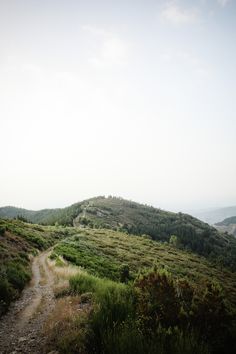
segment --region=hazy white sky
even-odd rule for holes
[[[0,188],[0,206],[13,205],[36,209],[47,207],[61,207],[89,197],[111,194],[173,210],[183,210],[236,204],[236,114],[236,0],[173,0],[99,0],[0,0]]]

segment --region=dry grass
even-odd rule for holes
[[[69,278],[78,274],[85,271],[80,268],[80,267],[73,265],[69,264],[60,256],[59,258],[63,265],[57,266],[57,261],[55,260],[47,259],[47,264],[50,269],[54,274],[56,276],[60,279],[68,280]]]
[[[61,294],[67,290],[69,286],[69,280],[71,277],[81,273],[81,272],[85,273],[80,267],[73,265],[69,264],[61,256],[59,257],[60,265],[57,265],[58,261],[56,260],[52,260],[49,258],[47,258],[47,265],[50,270],[54,276],[54,285],[53,290],[55,295],[57,296]]]
[[[47,283],[47,279],[45,270],[42,264],[40,264],[39,267],[41,277],[40,282],[39,282],[41,286],[45,286]]]
[[[60,353],[75,353],[85,354],[85,343],[88,329],[87,328],[88,317],[89,317],[91,310],[91,304],[80,304],[80,296],[69,296],[57,300],[54,310],[48,319],[45,325],[43,330],[47,338],[46,352],[53,350],[59,350]]]

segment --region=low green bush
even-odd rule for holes
[[[136,322],[127,321],[116,327],[111,331],[107,331],[103,337],[103,342],[102,353],[107,354],[122,354],[126,353],[133,354],[210,354],[208,346],[204,343],[201,340],[195,332],[184,332],[177,329],[166,329],[159,326],[155,333],[150,332],[148,336],[143,334],[140,330]]]
[[[7,262],[1,267],[0,272],[0,316],[6,311],[10,303],[19,296],[20,293],[23,289],[26,284],[30,279],[30,274],[27,266],[22,265],[21,262]]]
[[[12,300],[14,299],[16,295],[16,291],[15,290],[8,281],[5,274],[0,274],[0,317],[7,309],[7,308]]]
[[[2,226],[0,226],[0,235],[4,235],[4,234],[6,230],[6,228]]]
[[[99,278],[95,277],[95,276],[84,273],[81,273],[77,275],[72,277],[69,282],[70,286],[71,289],[73,293],[82,294],[88,292],[95,292]]]
[[[87,353],[100,354],[121,354],[125,353],[134,354],[218,354],[226,352],[235,353],[235,330],[232,316],[226,306],[221,290],[217,284],[205,284],[205,294],[200,298],[196,289],[191,286],[185,279],[175,280],[167,270],[161,270],[152,270],[138,277],[133,285],[127,285],[109,280],[96,277],[85,273],[77,275],[70,280],[70,287],[73,292],[80,294],[92,292],[93,310],[88,321],[88,325],[90,336],[87,347]]]
[[[25,285],[30,279],[30,274],[22,265],[14,263],[9,263],[6,268],[6,273],[8,281],[16,290],[23,290],[23,289]]]

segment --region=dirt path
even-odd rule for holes
[[[43,353],[43,350],[45,339],[41,333],[43,325],[49,313],[53,310],[55,303],[53,291],[53,287],[55,282],[55,278],[46,261],[50,251],[42,253],[33,260],[32,267],[33,276],[30,284],[23,292],[21,298],[13,304],[8,312],[0,321],[0,354],[7,354],[11,353],[34,354]]]

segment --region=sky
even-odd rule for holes
[[[32,209],[63,207],[90,197],[101,195],[114,195],[174,211],[236,205],[236,114],[236,0],[99,0],[0,0],[0,206],[11,205]]]

